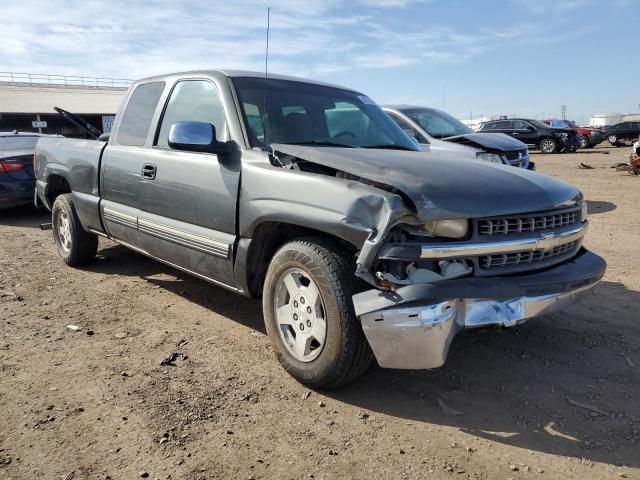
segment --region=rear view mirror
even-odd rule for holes
[[[216,130],[214,125],[206,122],[186,121],[182,121],[172,125],[169,134],[168,144],[171,149],[185,151],[208,153],[219,155],[224,155],[230,153],[230,144],[227,142],[219,142],[216,137]]]

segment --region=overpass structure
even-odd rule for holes
[[[54,111],[53,107],[59,107],[78,115],[103,132],[110,131],[114,116],[132,81],[123,79],[100,78],[5,72],[0,72],[0,131],[32,131],[49,134],[59,134],[70,137],[83,137],[84,133],[77,127],[67,121]]]

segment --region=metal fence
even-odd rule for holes
[[[40,74],[9,72],[0,72],[0,82],[21,84],[38,85],[66,86],[101,87],[113,87],[128,88],[133,82],[133,80],[123,79],[76,76]]]

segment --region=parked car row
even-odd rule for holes
[[[640,122],[634,121],[626,121],[610,127],[606,129],[605,134],[609,143],[614,146],[622,146],[634,142],[640,135]]]
[[[408,135],[419,143],[423,151],[436,150],[447,150],[455,153],[462,159],[474,159],[509,165],[534,170],[536,165],[530,161],[528,147],[520,141],[502,134],[484,135],[475,132],[459,120],[445,112],[432,108],[403,105],[387,105],[382,108]]]
[[[545,123],[555,128],[559,128],[574,129],[578,136],[579,148],[590,148],[594,147],[600,143],[605,139],[605,135],[604,130],[591,127],[580,127],[570,120],[548,119],[550,120],[544,120]]]
[[[36,146],[35,167],[38,200],[51,210],[53,236],[60,256],[70,266],[82,266],[94,260],[100,235],[243,296],[262,298],[265,325],[274,353],[287,372],[303,383],[314,388],[336,388],[364,375],[373,359],[387,368],[428,369],[444,365],[453,337],[462,330],[491,325],[509,327],[564,307],[599,283],[607,267],[603,259],[582,247],[588,227],[586,202],[578,189],[557,179],[503,164],[511,155],[526,156],[527,146],[500,133],[469,133],[445,114],[424,109],[386,109],[421,135],[422,147],[408,136],[376,103],[359,91],[292,77],[229,71],[200,71],[149,78],[134,83],[120,108],[108,141],[42,138]],[[537,147],[546,137],[565,150],[574,139],[563,130],[532,124],[524,140]],[[462,160],[460,146],[468,149]]]

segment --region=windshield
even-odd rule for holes
[[[35,146],[37,142],[39,137],[33,136],[16,136],[18,135],[10,137],[0,137],[0,151],[8,151],[31,150],[35,150]]]
[[[417,144],[412,140],[370,99],[362,94],[337,88],[301,82],[275,79],[269,79],[267,85],[265,112],[265,81],[260,78],[234,78],[233,81],[239,98],[252,147],[265,147],[274,143],[373,148],[392,148],[418,150]]]
[[[408,116],[417,123],[432,137],[439,139],[460,135],[474,133],[473,130],[465,125],[459,120],[445,112],[433,109],[410,109],[406,110],[402,110],[404,114]]]

